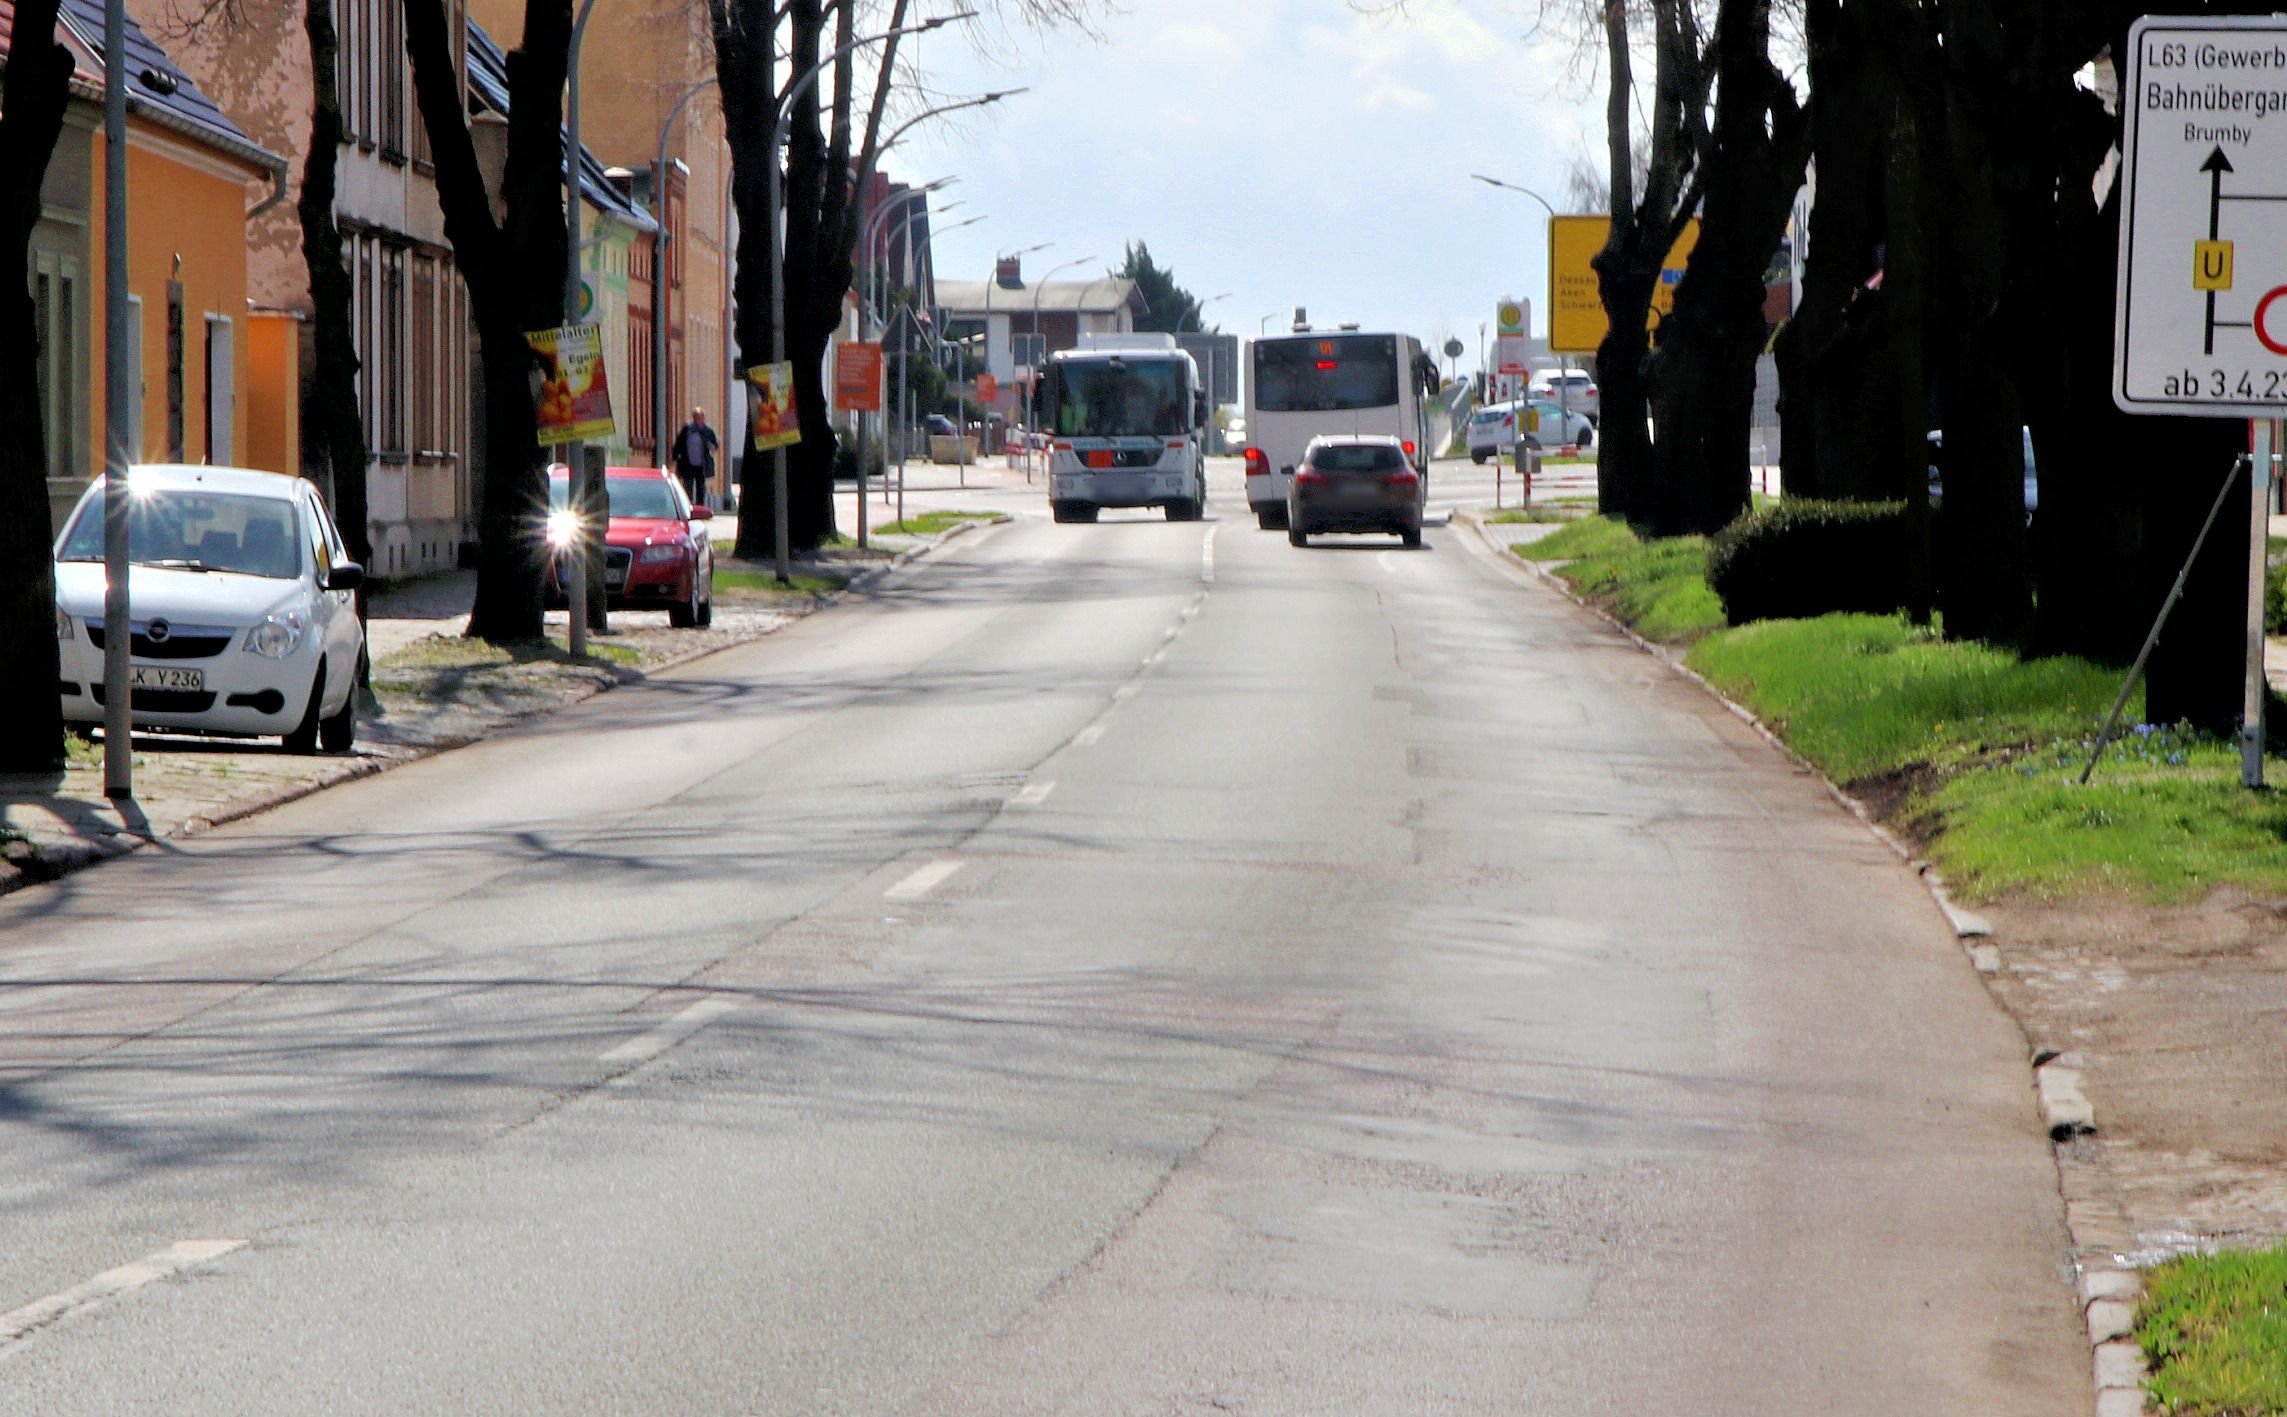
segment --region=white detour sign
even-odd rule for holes
[[[2125,90],[2126,118],[2114,381],[2114,402],[2126,412],[2276,418],[2287,416],[2287,17],[2146,17],[2133,24]]]

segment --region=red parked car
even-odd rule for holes
[[[713,555],[706,524],[714,515],[709,507],[692,505],[678,480],[664,469],[648,467],[607,467],[604,482],[609,512],[605,551],[606,601],[612,609],[664,608],[676,628],[711,624]],[[561,553],[569,543],[570,518],[558,515],[569,507],[569,472],[560,465],[551,467],[549,477],[549,544]],[[567,605],[561,554],[551,559],[546,586],[547,602],[552,609]]]

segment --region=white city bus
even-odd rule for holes
[[[1381,434],[1397,437],[1424,473],[1434,453],[1431,392],[1436,388],[1436,369],[1418,340],[1405,334],[1342,329],[1261,338],[1252,342],[1245,397],[1246,485],[1249,504],[1263,530],[1283,528],[1293,472],[1311,438],[1320,434]]]
[[[1078,347],[1050,355],[1039,387],[1039,419],[1050,435],[1049,502],[1054,521],[1093,522],[1104,507],[1162,507],[1170,521],[1199,520],[1205,504],[1205,424],[1207,399],[1195,360],[1168,334],[1084,334]]]

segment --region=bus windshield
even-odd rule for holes
[[[1387,335],[1315,335],[1258,341],[1254,347],[1254,407],[1261,412],[1306,412],[1385,408],[1398,404],[1400,397],[1400,373],[1396,339]]]
[[[1112,360],[1066,362],[1053,366],[1047,390],[1049,420],[1055,433],[1064,436],[1179,436],[1186,432],[1188,401],[1184,367],[1176,360]]]

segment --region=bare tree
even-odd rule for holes
[[[864,33],[899,28],[913,11],[908,0],[707,0],[733,174],[733,199],[742,224],[734,277],[736,350],[742,369],[768,361],[772,339],[769,317],[772,283],[783,282],[786,356],[793,364],[801,441],[789,452],[789,543],[797,549],[812,550],[835,532],[831,471],[835,445],[820,367],[850,284],[862,210],[856,177],[873,168],[889,98],[896,86],[920,82],[900,68],[898,39],[885,40],[872,56],[845,55],[803,93],[792,96],[774,80],[773,59],[783,59],[787,86]],[[738,556],[767,558],[775,508],[763,461],[750,446],[744,454]],[[1085,26],[1089,0],[1001,0],[991,13],[997,21],[1037,27]],[[776,270],[770,263],[767,167],[780,143],[786,147],[782,207],[785,237]],[[774,132],[781,107],[788,111],[785,132]]]
[[[40,331],[28,281],[31,237],[41,215],[41,192],[68,105],[73,58],[56,39],[59,0],[20,0],[13,15],[11,50],[0,83],[0,271],[14,272],[0,282],[0,681],[12,687],[0,697],[0,771],[41,772],[58,768],[64,759],[61,705],[54,687],[60,678],[46,455],[39,379]]]
[[[507,55],[510,110],[499,216],[479,163],[453,59],[456,48],[444,0],[403,0],[406,39],[420,113],[429,139],[446,231],[468,291],[483,379],[484,440],[478,523],[480,545],[477,594],[468,634],[496,643],[537,639],[542,635],[545,486],[526,332],[560,325],[565,248],[564,179],[560,129],[572,21],[571,0],[527,0],[521,44]]]

